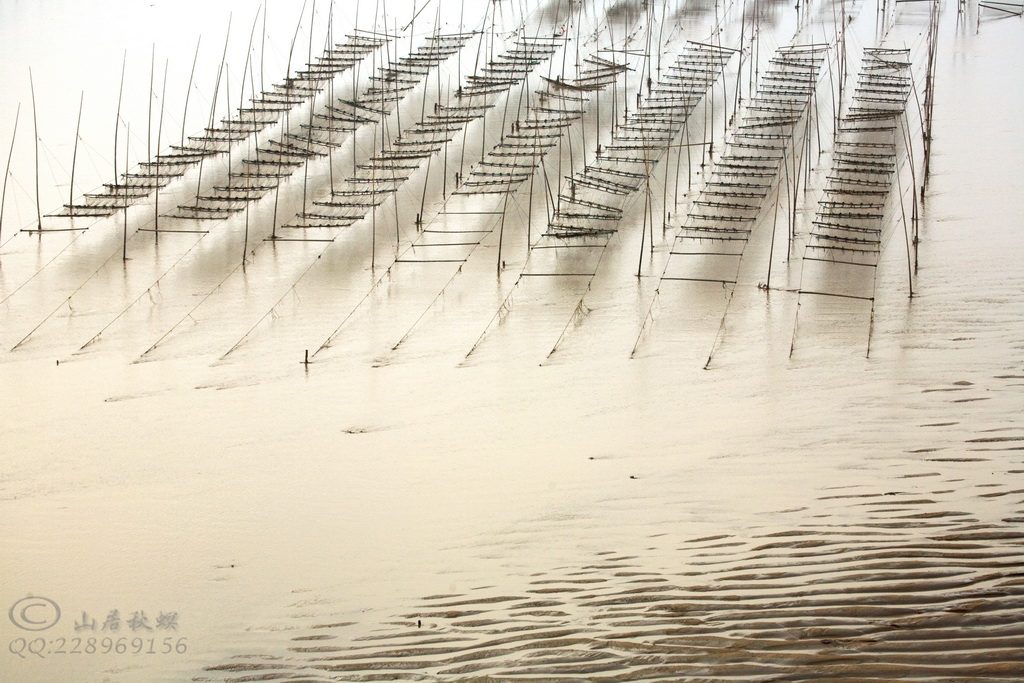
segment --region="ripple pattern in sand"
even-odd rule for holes
[[[670,543],[668,556],[678,558],[677,570],[665,569],[663,550],[655,561],[640,554],[599,553],[576,566],[538,572],[513,590],[494,586],[426,597],[407,611],[368,630],[355,623],[312,623],[299,629],[286,654],[245,656],[208,668],[197,681],[342,681],[409,680],[507,681],[824,680],[1017,681],[1024,668],[1024,563],[1024,533],[1015,527],[1024,516],[1024,489],[998,479],[963,490],[954,476],[923,468],[900,476],[906,490],[871,490],[841,485],[818,494],[813,515],[805,507],[773,514],[773,519],[792,517],[794,525],[674,540],[660,533],[651,543]],[[922,457],[919,468],[935,464]]]

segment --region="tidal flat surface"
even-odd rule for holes
[[[1018,680],[1024,667],[1024,423],[1024,262],[1019,217],[1024,214],[1023,20],[975,3],[938,5],[929,174],[922,192],[930,4],[609,2],[388,3],[386,8],[246,2],[218,4],[153,2],[0,6],[0,163],[14,143],[0,238],[0,539],[0,681],[311,681]],[[865,50],[903,50],[913,79],[878,220],[877,262],[867,269],[808,260],[827,185],[843,153],[835,129],[848,124]],[[40,146],[40,214],[53,213],[114,179],[114,125],[123,56],[127,64],[117,144],[119,175],[218,122],[358,29],[400,35],[277,122],[109,217],[44,216],[37,227],[30,65]],[[753,94],[783,47],[827,45],[813,88],[738,256],[680,258],[680,237],[715,196],[708,194],[743,126],[755,121]],[[339,137],[337,146],[296,166],[260,198],[219,220],[174,215],[237,174],[276,140],[297,144],[329,99],[360,101],[384,66],[414,53],[431,35],[473,32],[464,45],[421,77],[383,114]],[[484,115],[447,120],[449,140],[415,167],[372,178],[385,199],[348,224],[284,229],[318,200],[349,202],[381,151],[401,148],[416,125],[467,104],[487,104]],[[737,49],[672,140],[655,144],[627,128],[657,104],[688,42]],[[522,79],[462,101],[453,93],[525,37],[557,47]],[[598,144],[608,156],[643,146],[649,180],[609,199],[637,166],[587,187],[569,180],[600,162]],[[581,235],[550,234],[560,196],[590,201],[588,225],[613,229]],[[574,81],[594,56],[630,66],[598,91],[571,91],[549,80]],[[80,97],[84,100],[73,185],[70,176]],[[527,156],[501,156],[535,130]],[[508,192],[476,193],[480,181],[508,184]],[[847,78],[838,88],[844,43]]]

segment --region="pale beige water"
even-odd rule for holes
[[[883,247],[871,337],[864,303],[801,299],[797,331],[798,250],[789,270],[776,252],[773,292],[760,291],[768,256],[763,232],[754,237],[720,336],[726,294],[707,285],[654,294],[671,239],[655,224],[655,253],[635,278],[643,205],[634,201],[588,287],[558,278],[515,285],[527,251],[524,221],[505,227],[506,270],[496,279],[497,233],[484,240],[454,280],[420,267],[384,273],[395,251],[381,236],[376,270],[369,269],[370,220],[346,230],[326,252],[323,244],[258,244],[252,265],[236,273],[240,223],[219,223],[206,239],[183,234],[133,240],[129,265],[120,264],[120,214],[82,234],[7,237],[33,220],[24,189],[9,195],[2,240],[2,562],[0,679],[7,681],[172,681],[305,675],[317,680],[546,676],[549,680],[839,678],[1015,679],[1021,669],[1021,545],[1022,267],[1017,226],[1022,209],[1020,93],[1021,21],[971,13],[959,30],[953,5],[943,8],[933,157],[913,300],[907,297],[906,255],[898,234]],[[122,46],[109,39],[91,67],[54,46],[4,54],[3,81],[23,91],[22,62],[62,105],[42,130],[73,132],[79,77],[66,87],[42,65],[79,69],[115,99]],[[91,652],[57,654],[58,638],[73,639],[84,613],[100,622],[112,611],[177,614],[177,630],[155,629],[131,655],[133,630],[121,626],[127,652]],[[12,624],[7,610],[30,594],[58,602],[62,620],[36,637]],[[155,22],[128,34],[137,69],[131,120],[145,122],[149,35],[163,36]],[[794,8],[781,5],[763,28],[766,53],[792,36]],[[215,67],[227,17],[210,16],[202,28],[208,76]],[[0,32],[25,34],[42,20],[22,6],[3,9]],[[896,27],[909,45],[926,26],[925,11],[906,8]],[[713,11],[682,15],[681,36],[706,39]],[[112,138],[110,96],[83,139]],[[279,46],[289,41],[297,10],[271,6],[282,24],[272,32]],[[863,6],[854,25],[862,43],[874,35],[874,6]],[[133,362],[193,308],[196,315],[143,362]],[[233,20],[244,40],[257,5],[239,2]],[[30,188],[31,146],[18,150],[15,177]],[[421,196],[414,180],[398,215],[415,214]],[[340,328],[340,333],[307,369],[300,360]],[[185,644],[186,652],[160,653],[165,632]],[[83,174],[85,188],[113,175],[109,166]],[[379,215],[378,236],[395,233],[387,205]],[[190,60],[196,32],[181,33],[181,60]],[[160,18],[196,15],[155,2]],[[238,352],[223,354],[273,308]],[[49,178],[45,207],[62,202]],[[96,344],[80,347],[123,312]],[[4,100],[0,121],[13,121],[12,102]],[[40,331],[15,352],[9,349],[38,325]],[[28,129],[23,95],[18,144]],[[26,649],[42,636],[42,657]],[[737,12],[725,24],[738,37]],[[582,295],[586,315],[572,317]]]

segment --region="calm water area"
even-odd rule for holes
[[[11,151],[0,243],[0,681],[20,682],[482,680],[1018,680],[1024,668],[1024,420],[1024,19],[971,1],[938,3],[929,176],[922,191],[930,3],[609,1],[327,3],[250,2],[4,2],[0,4],[0,164]],[[47,216],[114,179],[115,120],[118,174],[180,144],[359,28],[369,35],[398,34],[314,99],[358,100],[382,65],[409,55],[432,35],[471,32],[464,46],[416,81],[387,116],[375,115],[333,150],[302,164],[260,199],[220,220],[173,217],[286,132],[309,136],[309,102],[153,194],[108,217]],[[687,279],[706,265],[678,261],[681,231],[739,126],[750,119],[751,88],[787,45],[827,46],[812,99],[770,192],[725,282]],[[833,143],[837,116],[848,115],[866,48],[900,49],[915,86],[896,125],[895,172],[880,205],[877,266],[844,268],[807,259],[824,190],[843,150]],[[628,135],[622,123],[650,93],[644,81],[667,83],[687,41],[737,49],[636,192],[625,193],[611,233],[581,237],[545,236],[557,196],[576,192],[567,180]],[[555,48],[529,75],[486,95],[486,114],[459,122],[438,152],[410,170],[381,204],[347,226],[283,229],[315,201],[341,197],[380,149],[397,149],[412,127],[460,101],[453,93],[524,36]],[[574,110],[509,194],[456,192],[523,123]],[[594,57],[630,66],[603,90],[539,98],[595,65]],[[837,106],[842,44],[846,46],[845,100]],[[868,291],[867,298],[819,296],[822,291]],[[34,130],[39,130],[39,234]]]

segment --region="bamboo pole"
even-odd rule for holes
[[[126,255],[127,241],[128,217],[128,184],[126,175],[126,181],[123,186],[125,195],[125,207],[123,215],[123,241],[122,260],[124,263],[127,259]],[[125,168],[127,172],[129,160],[130,140],[130,124],[128,122],[126,130],[125,161]]]
[[[42,229],[39,182],[39,140],[36,103],[34,89],[34,84],[30,66],[29,70],[30,86],[32,100],[34,133],[35,167],[35,186],[37,219],[37,228],[41,233]]]
[[[195,73],[201,41],[201,34],[198,38],[188,85],[186,92],[183,115],[182,116],[182,126],[180,142],[180,146],[184,147],[185,133],[187,122],[187,111]]]
[[[118,141],[120,122],[120,114],[123,96],[123,89],[126,65],[126,57],[127,51],[125,51],[123,59],[122,70],[118,102],[115,118],[114,153],[113,155],[114,175],[114,185],[113,190],[116,194],[116,186],[119,177],[117,164],[118,154]],[[123,208],[127,209],[127,198]]]
[[[222,56],[218,69],[213,96],[211,100],[211,109],[209,118],[208,129],[204,138],[204,153],[208,148],[210,135],[210,131],[214,126],[216,110],[216,103],[226,60],[226,56],[230,34],[232,16],[229,14],[229,19]],[[197,177],[195,206],[199,207],[200,196],[202,192],[202,177],[205,158],[205,153],[200,158]]]
[[[17,107],[15,120],[12,135],[11,144],[6,165],[2,187],[0,191],[0,237],[2,237],[2,229],[6,195],[7,183],[10,172],[10,168],[13,157],[13,153],[16,139],[17,128],[20,115],[20,101]]]
[[[75,138],[74,142],[69,187],[69,205],[73,204],[74,196],[74,179],[76,167],[78,143],[80,138],[80,129],[83,105],[84,103],[84,91],[82,91],[80,98],[80,105],[77,120]]]
[[[281,181],[280,175],[283,170],[283,155],[279,156],[278,171],[278,177],[275,181],[275,197],[271,224],[272,230],[270,239],[273,240],[277,239],[276,231]],[[301,21],[305,12],[306,0],[304,0],[290,46],[286,68],[286,81],[291,78],[291,65],[295,46],[301,25]],[[283,130],[286,132],[290,129],[290,110],[285,112],[285,121]]]
[[[148,104],[147,113],[147,162],[151,162],[152,158],[152,133],[151,129],[152,117],[152,107],[154,94],[155,64],[155,42],[151,47],[151,63]]]
[[[157,138],[156,177],[156,190],[154,200],[154,230],[159,233],[159,204],[160,182],[160,155],[161,141],[165,104],[167,79],[167,75],[169,64],[169,58],[165,62],[165,68],[162,88],[160,114],[159,118]]]
[[[267,31],[266,27],[267,19],[267,0],[264,0],[263,9],[263,21],[261,38],[260,71],[260,92],[265,93],[264,75],[265,67],[265,46]]]

